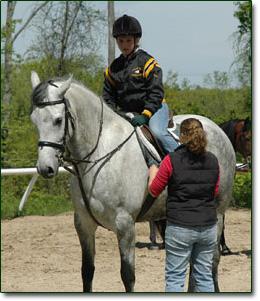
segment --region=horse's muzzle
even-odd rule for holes
[[[43,168],[40,168],[39,166],[35,167],[37,168],[37,172],[42,176],[47,179],[54,177],[56,174],[56,173],[52,167],[51,166],[47,166]]]

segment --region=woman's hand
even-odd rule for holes
[[[152,165],[149,169],[149,180],[148,187],[150,186],[157,173],[159,169],[156,165]]]

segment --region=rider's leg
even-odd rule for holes
[[[178,145],[177,143],[167,129],[168,127],[169,111],[168,106],[166,102],[163,102],[161,107],[151,118],[149,122],[149,126],[152,131],[155,135],[157,139],[161,142],[162,146],[166,152],[167,153],[172,152],[176,149]]]

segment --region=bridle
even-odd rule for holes
[[[51,106],[59,104],[65,104],[65,119],[64,134],[62,139],[62,143],[56,143],[48,141],[39,141],[38,144],[39,147],[51,147],[59,150],[60,152],[58,159],[59,159],[59,164],[63,165],[64,169],[65,169],[77,177],[83,200],[88,211],[93,220],[99,225],[105,228],[96,218],[93,214],[90,207],[89,201],[91,198],[95,183],[98,175],[100,171],[107,162],[111,159],[114,154],[120,150],[123,146],[132,136],[136,131],[135,129],[131,132],[129,136],[120,144],[111,151],[102,157],[95,160],[91,160],[89,159],[94,152],[97,148],[102,134],[103,122],[103,102],[101,98],[99,98],[101,103],[101,114],[99,126],[99,131],[96,143],[92,150],[82,159],[78,159],[70,157],[70,153],[68,157],[64,156],[66,148],[66,138],[68,134],[69,130],[69,123],[70,121],[73,130],[75,129],[74,120],[71,113],[69,109],[70,107],[69,101],[64,97],[62,99],[55,101],[49,101],[38,104],[37,103],[37,107],[42,107]],[[81,176],[79,171],[78,164],[81,163],[93,164],[84,172],[84,176],[85,175],[90,172],[97,163],[102,162],[98,168],[94,175],[90,192],[88,198],[84,189]],[[69,162],[74,166],[74,170],[65,165],[64,166],[64,161]],[[51,79],[48,83],[58,88]]]
[[[69,104],[68,100],[64,97],[61,99],[56,101],[50,102],[51,101],[41,103],[36,106],[42,108],[42,107],[51,106],[59,104],[64,104],[65,106],[65,119],[64,134],[62,139],[62,143],[56,143],[48,141],[40,141],[38,142],[38,146],[42,148],[45,147],[50,147],[58,149],[61,153],[62,156],[65,151],[66,141],[66,137],[69,131],[68,126],[69,128],[69,120],[71,124],[73,129],[74,129],[74,120],[68,108]]]

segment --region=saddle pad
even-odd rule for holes
[[[136,132],[141,142],[150,155],[159,163],[161,162],[161,158],[158,152],[155,148],[147,139],[144,135],[140,127],[136,127]]]
[[[152,144],[157,151],[160,157],[162,158],[166,155],[165,152],[162,147],[159,141],[153,133],[149,127],[150,126],[144,125],[143,125],[139,128],[141,128],[142,132],[147,140]]]
[[[171,134],[178,144],[180,144],[180,137],[179,139],[180,133],[180,124],[177,124],[177,123],[173,121],[173,126],[170,128],[168,128],[168,132]]]

